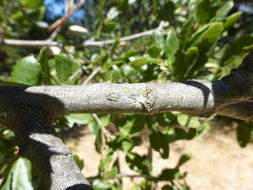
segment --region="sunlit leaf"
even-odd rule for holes
[[[22,5],[26,6],[30,8],[38,8],[43,5],[44,0],[21,0]]]
[[[16,65],[14,67],[12,73],[12,81],[15,82],[21,83],[33,86],[36,85],[38,85],[40,80],[41,74],[41,68],[40,63],[33,57],[35,56],[27,56],[29,57],[25,57],[18,61]]]
[[[224,24],[224,30],[227,30],[235,24],[239,18],[241,16],[242,12],[239,12],[235,13],[231,15],[228,17],[227,18]]]
[[[180,114],[177,118],[178,123],[183,126],[186,126],[192,128],[196,128],[200,126],[200,123],[198,117],[186,115],[187,114]]]
[[[196,31],[192,37],[190,44],[190,46],[197,46],[199,50],[199,51],[204,52],[208,51],[211,46],[220,38],[223,30],[223,24],[220,22],[212,22],[214,23],[209,23],[205,25],[204,25]]]
[[[12,166],[10,170],[6,180],[1,189],[2,190],[11,190],[9,189],[16,190],[33,190],[31,179],[32,175],[31,170],[31,163],[27,160],[23,158],[19,158]]]
[[[99,179],[97,179],[93,181],[92,186],[94,189],[95,190],[109,190],[110,188],[109,182],[108,184],[106,181]]]
[[[167,57],[168,55],[168,59],[169,63],[173,63],[175,59],[175,55],[177,51],[179,48],[179,40],[177,36],[177,34],[175,30],[175,28],[171,27],[170,27],[168,32],[166,41],[166,45],[165,52]]]
[[[139,68],[148,63],[153,63],[157,64],[161,61],[159,59],[155,59],[150,57],[144,57],[134,56],[136,57],[131,57],[129,58],[132,64],[135,68]]]

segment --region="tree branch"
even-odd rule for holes
[[[80,85],[58,86],[16,87],[0,87],[0,101],[0,106],[5,107],[11,104],[23,105],[45,111],[49,113],[56,114],[83,113],[152,113],[174,111],[181,111],[199,115],[209,114],[213,113],[218,109],[227,105],[243,101],[247,101],[253,98],[251,94],[243,94],[239,95],[234,93],[237,89],[232,85],[221,80],[213,82],[193,81],[169,83],[161,83],[120,84],[104,83]]]
[[[34,167],[37,171],[40,177],[46,186],[47,189],[54,190],[72,190],[77,189],[90,190],[92,189],[87,180],[83,176],[80,170],[75,163],[72,156],[71,152],[66,148],[61,139],[56,136],[49,118],[51,116],[41,111],[23,106],[16,106],[8,108],[8,116],[5,122],[6,126],[13,130],[16,136],[19,147],[19,154],[25,157],[31,161]]]
[[[65,43],[48,40],[25,40],[7,39],[3,39],[1,43],[0,41],[0,44],[11,46],[33,47],[38,47],[38,48],[46,46],[57,46],[61,47],[66,46],[87,47],[93,46],[97,46],[101,47],[106,45],[113,44],[118,41],[121,42],[133,40],[139,38],[146,36],[149,36],[153,34],[157,31],[162,31],[160,27],[153,29],[139,33],[127,36],[117,39],[104,40],[98,41],[91,39],[81,42],[65,42]]]
[[[126,84],[99,83],[95,84],[60,86],[39,86],[29,87],[25,86],[15,87],[0,87],[0,107],[7,107],[14,104],[27,106],[48,112],[54,114],[85,113],[152,113],[174,111],[180,111],[200,115],[211,114],[221,110],[228,105],[244,101],[251,101],[253,97],[253,68],[251,60],[252,52],[244,61],[241,66],[233,70],[229,75],[218,81],[211,82],[201,81],[192,81],[168,83],[148,83]]]
[[[240,102],[238,103],[229,105],[217,110],[216,113],[219,115],[225,116],[237,119],[244,120],[248,121],[253,118],[253,103],[249,102]]]

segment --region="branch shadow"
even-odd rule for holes
[[[51,116],[55,114],[60,114],[64,109],[64,104],[56,98],[42,94],[26,92],[27,86],[10,87],[0,86],[0,112],[8,109],[8,121],[11,123],[7,126],[14,131],[20,149],[19,154],[29,159],[37,171],[39,176],[44,182],[46,187],[49,188],[53,183],[51,176],[52,172],[61,169],[65,172],[71,170],[76,170],[77,167],[72,157],[72,155],[55,133],[52,123]],[[66,183],[67,190],[91,190],[92,188],[81,174],[77,172],[76,175],[69,175],[72,179],[67,181],[65,176],[65,182],[61,179],[62,183]],[[68,187],[68,181],[74,181],[78,182],[75,185]],[[52,165],[59,163],[58,158],[63,161],[58,166]],[[58,176],[59,178],[63,178],[63,176]]]

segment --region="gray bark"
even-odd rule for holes
[[[69,189],[89,189],[91,188],[75,164],[70,153],[64,146],[60,139],[56,137],[51,125],[50,119],[53,115],[75,113],[152,113],[174,111],[181,111],[198,115],[207,115],[215,113],[246,120],[252,118],[253,108],[252,104],[253,96],[253,51],[244,61],[240,67],[232,71],[230,75],[218,81],[211,82],[201,81],[191,81],[170,83],[120,84],[103,83],[75,86],[44,86],[30,87],[26,86],[6,87],[0,87],[0,123],[12,129],[16,134],[20,148],[20,153],[31,161],[46,185],[52,190]]]
[[[44,183],[47,189],[56,190],[74,190],[79,189],[86,190],[90,190],[92,189],[88,182],[84,177],[74,160],[71,152],[66,148],[61,139],[56,136],[52,125],[50,119],[50,115],[42,111],[28,107],[24,106],[16,106],[14,107],[9,107],[8,111],[8,115],[5,115],[6,118],[12,118],[9,120],[4,122],[6,126],[13,130],[17,139],[17,143],[19,147],[19,155],[25,157],[31,161],[38,174]]]

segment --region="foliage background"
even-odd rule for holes
[[[72,45],[60,47],[28,48],[7,46],[2,43],[0,47],[0,85],[17,85],[13,82],[29,85],[49,85],[78,84],[103,82],[124,83],[155,82],[171,82],[191,79],[212,80],[220,79],[239,65],[246,54],[252,49],[253,37],[252,33],[253,29],[252,21],[253,17],[252,3],[245,1],[234,2],[230,0],[134,0],[91,1],[87,0],[82,8],[71,17],[68,22],[62,25],[54,40],[63,43],[73,43],[93,39],[99,40],[116,39],[113,44],[102,46],[83,47]],[[172,189],[190,189],[183,179],[186,174],[180,172],[180,166],[190,159],[190,155],[183,155],[178,161],[178,165],[174,168],[166,168],[157,176],[152,176],[152,152],[157,151],[164,160],[169,157],[169,144],[179,140],[191,140],[202,135],[212,126],[212,122],[217,116],[205,117],[197,117],[178,112],[149,115],[123,114],[104,115],[100,114],[75,114],[59,117],[55,122],[56,130],[61,137],[64,130],[76,126],[86,125],[91,128],[96,139],[96,149],[101,155],[98,176],[90,181],[95,189],[121,189],[120,168],[117,156],[118,151],[124,152],[128,166],[144,177],[142,183],[133,185],[132,189],[156,189],[157,182],[166,181],[163,190]],[[12,1],[2,0],[0,4],[0,40],[7,39],[45,40],[51,35],[46,29],[58,19],[64,16],[64,6],[63,1],[55,0],[39,0],[35,1],[31,0]],[[45,189],[28,161],[17,156],[18,149],[15,145],[15,140],[13,134],[9,129],[1,128],[0,135],[0,159],[1,189]],[[219,117],[220,120],[237,127],[237,134],[238,143],[244,148],[251,140],[252,123]],[[154,29],[160,26],[163,30],[157,30],[150,35],[128,41],[118,42],[121,37]],[[132,149],[148,140],[150,146],[145,156],[132,151]],[[72,29],[74,25],[80,25],[85,32],[78,32]],[[78,166],[83,167],[83,162],[75,155]],[[87,80],[94,74],[91,81]]]

